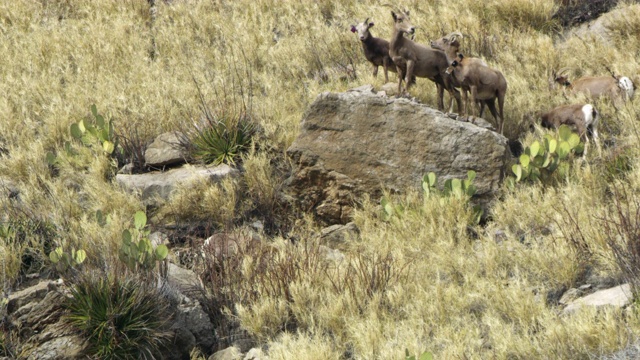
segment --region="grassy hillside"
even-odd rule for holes
[[[245,220],[276,218],[287,225],[265,234],[272,249],[267,255],[249,249],[229,279],[220,280],[238,293],[230,297],[214,286],[211,293],[260,345],[267,344],[272,359],[401,359],[406,348],[413,353],[429,350],[439,359],[589,358],[627,347],[640,332],[637,310],[585,309],[570,316],[563,315],[556,299],[563,290],[586,283],[615,285],[625,277],[618,265],[625,259],[640,264],[631,251],[612,252],[615,245],[637,238],[640,184],[638,118],[640,104],[637,100],[617,107],[605,100],[596,104],[602,115],[601,134],[604,150],[575,161],[567,173],[546,184],[536,183],[505,187],[483,226],[474,224],[470,208],[460,199],[425,198],[414,192],[392,199],[409,209],[402,216],[383,221],[377,199],[370,199],[354,217],[362,235],[341,248],[347,261],[333,266],[321,261],[316,224],[278,204],[277,192],[288,169],[285,151],[295,138],[305,108],[322,91],[341,91],[367,83],[382,86],[382,75],[375,80],[349,25],[372,17],[374,35],[388,38],[393,27],[389,9],[382,1],[194,0],[159,2],[153,18],[146,0],[102,1],[86,0],[0,1],[0,178],[20,195],[0,198],[0,251],[3,292],[17,288],[29,273],[52,274],[47,254],[57,246],[87,250],[87,268],[117,262],[122,233],[143,205],[139,197],[125,193],[114,184],[115,160],[79,144],[73,156],[64,150],[71,124],[89,116],[92,103],[113,122],[116,133],[140,147],[164,131],[189,129],[201,117],[203,104],[215,111],[236,111],[242,102],[251,103],[250,114],[261,128],[255,148],[242,159],[243,181],[183,189],[159,209],[147,209],[153,227],[191,222],[210,230],[233,229]],[[424,43],[456,30],[464,33],[463,53],[481,57],[504,74],[509,85],[505,108],[505,135],[529,145],[546,131],[527,132],[533,114],[570,101],[548,87],[551,70],[570,66],[572,76],[608,74],[606,67],[635,79],[640,51],[640,5],[620,2],[633,15],[611,24],[612,45],[562,32],[553,15],[561,4],[552,0],[404,1],[418,30],[416,40]],[[435,86],[421,78],[411,92],[419,101],[436,106]],[[111,216],[110,224],[102,227],[93,214],[98,210]],[[46,161],[48,151],[58,156],[54,167]],[[261,265],[270,269],[266,277],[255,276]],[[348,65],[356,71],[350,78]]]

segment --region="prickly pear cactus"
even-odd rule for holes
[[[569,165],[568,160],[573,154],[581,154],[584,150],[584,145],[577,134],[572,132],[568,126],[564,125],[559,128],[557,138],[549,134],[545,135],[542,142],[535,141],[529,146],[525,148],[524,152],[519,158],[519,163],[512,166],[512,171],[515,176],[515,182],[530,181],[547,181],[558,168],[562,168],[565,172]]]

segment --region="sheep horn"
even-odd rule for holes
[[[454,41],[458,37],[462,39],[464,37],[463,34],[457,31],[452,33],[447,36],[448,37],[450,41]]]

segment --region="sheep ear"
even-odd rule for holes
[[[373,27],[374,25],[373,21],[372,23],[371,21],[368,25],[369,28]]]
[[[397,20],[397,16],[395,12],[393,11],[391,11],[392,16],[394,20]]]
[[[351,32],[355,33],[357,30],[355,26],[353,25],[351,25],[351,30],[350,28]]]
[[[410,11],[408,10],[406,10],[405,13],[408,17],[410,15]]]

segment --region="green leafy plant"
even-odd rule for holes
[[[422,187],[426,196],[440,196],[444,202],[446,198],[453,197],[458,199],[469,200],[476,193],[477,189],[473,182],[476,176],[475,170],[468,170],[466,179],[447,179],[444,183],[442,190],[438,189],[437,184],[437,177],[435,173],[431,172],[425,175],[422,180]],[[395,204],[387,197],[383,196],[380,201],[382,209],[382,217],[385,221],[389,221],[393,216],[401,216],[406,210],[402,204]],[[483,212],[482,208],[479,205],[473,206],[475,222],[479,222]]]
[[[476,193],[477,189],[472,183],[476,176],[476,172],[470,169],[467,173],[467,179],[462,180],[460,179],[447,179],[444,184],[442,191],[438,190],[437,185],[437,177],[435,173],[431,172],[424,176],[422,180],[422,187],[426,196],[430,196],[433,194],[441,195],[446,197],[453,196],[459,199],[466,198],[470,198]]]
[[[411,355],[408,349],[405,349],[405,360],[433,360],[433,356],[429,351],[428,353],[427,351],[423,352],[417,359],[415,355]]]
[[[66,320],[68,325],[81,332],[89,344],[88,351],[91,358],[108,359],[151,359],[159,357],[159,351],[168,339],[166,324],[169,317],[166,302],[154,285],[147,285],[143,280],[132,278],[123,279],[109,275],[91,273],[75,279],[70,288],[70,296],[64,305],[68,313]]]
[[[584,150],[584,145],[580,140],[579,136],[571,131],[570,127],[563,125],[559,128],[557,138],[549,134],[545,135],[542,142],[535,141],[529,146],[525,148],[524,152],[519,158],[519,164],[512,165],[512,171],[515,176],[515,180],[511,179],[511,186],[514,182],[532,181],[530,182],[540,181],[545,182],[549,180],[554,172],[561,169],[561,173],[565,173],[569,165],[568,159],[574,154],[581,154]]]
[[[380,202],[383,210],[382,215],[383,219],[386,221],[390,220],[394,215],[402,215],[405,210],[404,206],[401,204],[395,204],[388,198],[383,196]]]
[[[205,163],[218,165],[223,163],[228,164],[235,164],[235,161],[241,154],[249,149],[255,131],[255,127],[245,114],[235,118],[227,115],[219,117],[207,116],[207,120],[204,125],[196,127],[191,140],[192,153],[195,158]]]
[[[74,268],[82,264],[86,259],[86,252],[81,249],[77,250],[74,248],[72,248],[70,253],[65,252],[62,247],[57,247],[55,250],[49,253],[49,258],[54,265],[57,271],[61,273]]]
[[[163,261],[168,255],[169,250],[166,245],[162,244],[154,247],[149,238],[150,231],[145,229],[147,220],[146,214],[139,210],[134,216],[134,227],[124,230],[122,234],[122,242],[119,253],[120,260],[132,271],[143,270],[147,271],[151,270],[155,267],[157,262]]]
[[[109,155],[113,154],[118,145],[111,119],[106,122],[104,116],[98,113],[96,105],[95,104],[91,106],[91,112],[92,116],[81,120],[77,123],[73,123],[70,127],[70,132],[73,138],[81,141],[86,146],[90,147],[97,143],[98,143],[104,152]],[[47,155],[47,159],[49,160],[49,155]]]

